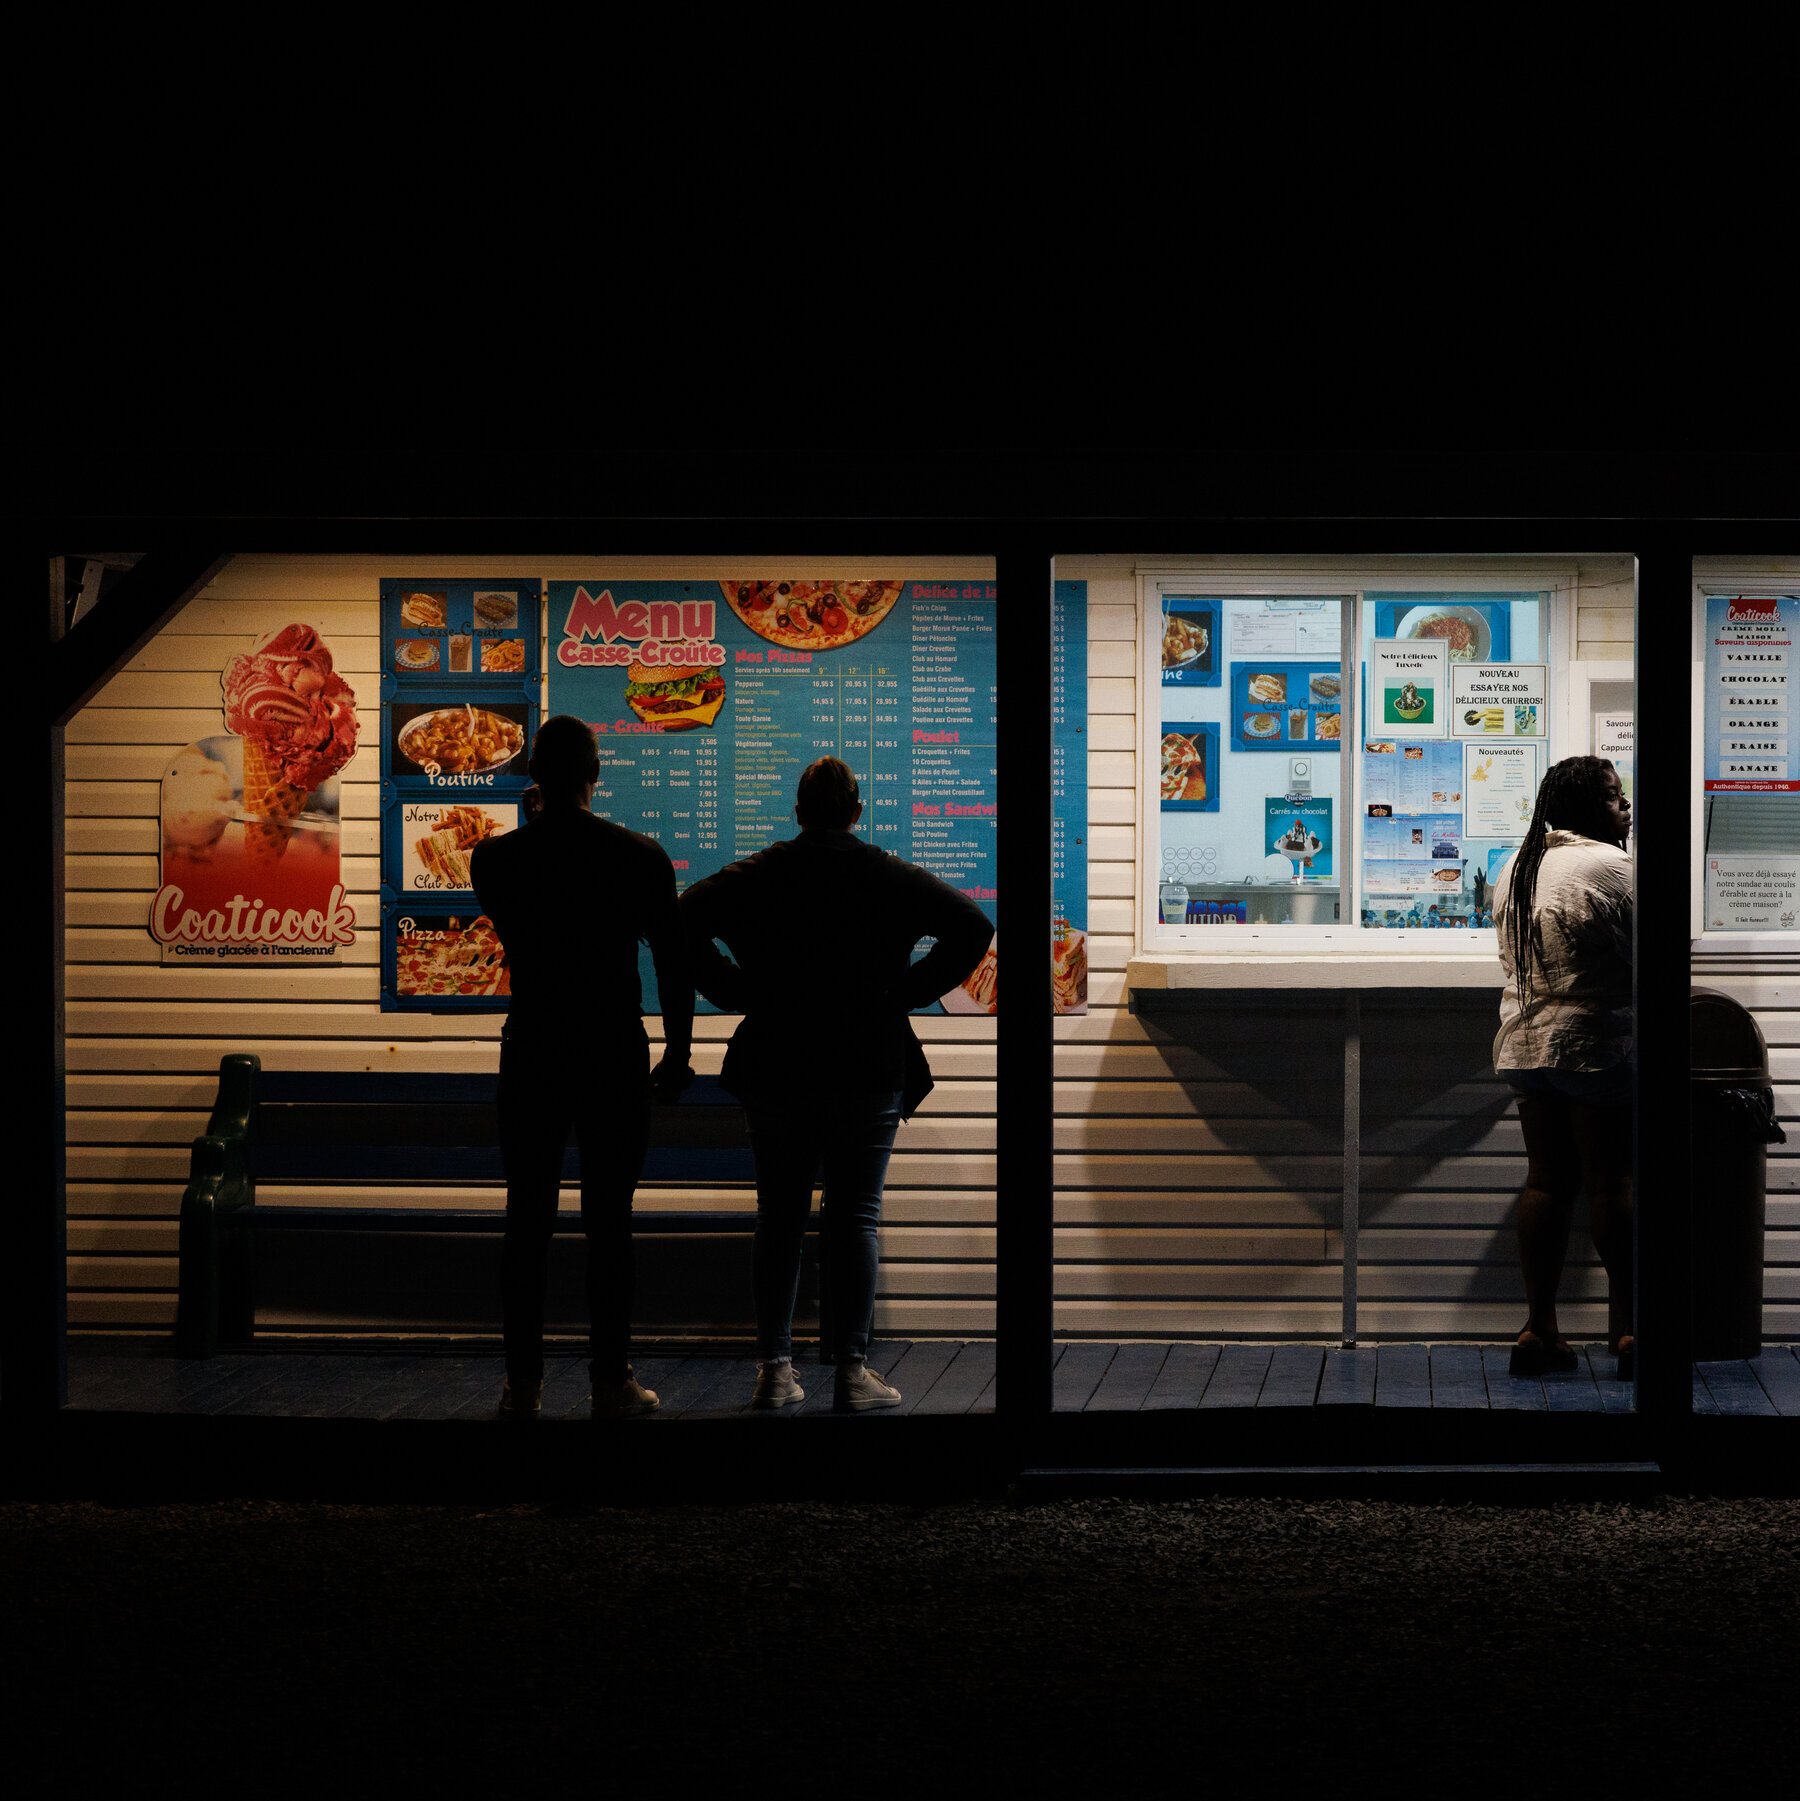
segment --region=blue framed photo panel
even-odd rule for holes
[[[538,674],[542,586],[537,580],[419,580],[384,578],[381,582],[381,661],[384,694],[414,686],[448,683],[478,691],[519,685]]]
[[[1220,752],[1220,731],[1217,722],[1183,722],[1164,719],[1162,726],[1161,753],[1161,812],[1219,812],[1223,762]]]
[[[1220,685],[1222,668],[1219,605],[1218,600],[1191,596],[1163,596],[1163,629],[1161,653],[1162,682],[1165,687],[1211,687]]]
[[[1342,724],[1342,681],[1338,662],[1267,659],[1231,663],[1231,739],[1238,750],[1291,752],[1297,747],[1333,754],[1340,749]]]
[[[1449,644],[1451,661],[1510,662],[1512,599],[1538,601],[1536,592],[1505,597],[1455,594],[1417,594],[1379,599],[1374,604],[1376,638],[1442,638]]]

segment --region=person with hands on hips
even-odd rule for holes
[[[934,876],[854,836],[862,808],[855,774],[837,758],[823,758],[802,772],[797,791],[798,834],[688,888],[679,903],[697,988],[721,1009],[745,1014],[728,1047],[720,1084],[745,1103],[755,1163],[758,1211],[752,1262],[760,1362],[752,1407],[775,1410],[805,1398],[792,1363],[792,1322],[815,1175],[823,1171],[821,1360],[835,1365],[834,1405],[845,1412],[897,1406],[903,1397],[867,1368],[878,1260],[878,1227],[885,1176],[899,1121],[914,1112],[933,1082],[907,1014],[958,987],[980,963],[993,937],[993,924],[976,904]],[[911,953],[925,936],[937,941],[916,964]]]
[[[691,1083],[693,989],[678,913],[673,865],[659,844],[591,812],[599,770],[597,738],[585,722],[564,714],[547,720],[538,732],[529,764],[537,792],[526,797],[527,824],[477,845],[471,860],[471,882],[507,953],[511,996],[501,1049],[499,1136],[507,1187],[502,1283],[506,1377],[498,1411],[503,1419],[530,1420],[540,1412],[548,1251],[556,1220],[564,1148],[572,1127],[579,1143],[591,1342],[592,1414],[596,1419],[653,1413],[658,1397],[638,1383],[628,1360],[635,1267],[630,1213],[648,1142],[651,1104],[673,1102]],[[651,1071],[638,966],[639,943],[651,948],[662,1012],[664,1055]]]

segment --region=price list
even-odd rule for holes
[[[1052,624],[1052,777],[1055,824],[1052,859],[1052,954],[1054,1003],[1057,1013],[1079,1014],[1087,1011],[1086,937],[1087,921],[1087,583],[1058,581],[1054,586]]]
[[[862,836],[935,874],[996,916],[997,677],[994,584],[926,581],[747,583],[610,582],[550,583],[549,709],[587,719],[598,735],[602,764],[594,808],[658,841],[670,853],[681,888],[797,832],[793,809],[798,775],[819,756],[838,756],[856,773],[863,795]],[[653,1009],[653,970],[644,956],[646,1006]]]

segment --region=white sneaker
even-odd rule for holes
[[[839,1411],[860,1411],[892,1407],[900,1404],[903,1398],[897,1389],[887,1385],[860,1360],[837,1365],[834,1392],[834,1408]]]
[[[633,1369],[628,1365],[627,1377],[616,1387],[594,1389],[590,1395],[590,1410],[592,1419],[639,1417],[653,1413],[660,1405],[657,1394],[638,1383]]]
[[[516,1392],[508,1378],[503,1383],[503,1391],[497,1409],[497,1416],[502,1419],[516,1421],[534,1421],[541,1412],[542,1381],[523,1385]]]
[[[756,1385],[751,1405],[754,1410],[772,1410],[803,1401],[805,1392],[798,1380],[791,1360],[764,1364],[759,1367]]]

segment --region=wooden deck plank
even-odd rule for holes
[[[355,1405],[357,1400],[400,1373],[413,1359],[403,1355],[377,1356],[348,1354],[326,1355],[295,1353],[280,1356],[284,1369],[274,1382],[237,1395],[217,1410],[222,1415],[270,1415],[282,1417],[331,1417]]]
[[[707,1415],[715,1417],[747,1405],[754,1388],[756,1359],[733,1356],[706,1355],[689,1357],[671,1374],[666,1391],[658,1391],[662,1403],[654,1419],[676,1421]],[[802,1374],[802,1384],[810,1396],[813,1386]]]
[[[281,1373],[282,1366],[277,1357],[239,1351],[220,1354],[189,1365],[169,1410],[186,1413],[213,1413],[228,1400],[251,1393],[274,1382]]]
[[[1776,1408],[1745,1359],[1697,1363],[1696,1368],[1716,1403],[1719,1414],[1743,1417],[1776,1417]]]
[[[1711,1393],[1697,1365],[1692,1372],[1692,1408],[1695,1415],[1703,1415],[1714,1416],[1719,1414],[1720,1410],[1717,1402]]]
[[[1594,1344],[1585,1348],[1586,1359],[1596,1383],[1603,1411],[1609,1413],[1633,1412],[1635,1404],[1635,1383],[1620,1381],[1617,1371],[1617,1357],[1602,1344]]]
[[[157,1354],[87,1352],[72,1345],[69,1363],[69,1407],[83,1411],[115,1411],[150,1412],[171,1410],[179,1394],[194,1387],[194,1371],[205,1371],[210,1365]]]
[[[1440,1344],[1429,1347],[1431,1404],[1434,1409],[1488,1409],[1489,1399],[1484,1374],[1481,1346],[1469,1344]]]
[[[1373,1346],[1331,1347],[1327,1352],[1315,1402],[1317,1406],[1371,1406],[1375,1399],[1378,1358],[1377,1348]]]
[[[1315,1404],[1324,1362],[1324,1346],[1285,1343],[1274,1348],[1267,1375],[1256,1403],[1258,1407],[1293,1407],[1312,1408]]]
[[[384,1416],[389,1419],[445,1419],[459,1414],[473,1403],[484,1398],[487,1411],[497,1408],[504,1381],[504,1359],[497,1355],[464,1355],[452,1357],[431,1356],[419,1359],[407,1387]]]
[[[1509,1371],[1511,1345],[1490,1345],[1481,1347],[1482,1360],[1489,1408],[1498,1411],[1548,1411],[1545,1380],[1535,1377],[1513,1377]],[[1586,1374],[1585,1360],[1577,1373]],[[1594,1410],[1598,1410],[1597,1394]]]
[[[922,1415],[963,1414],[968,1412],[992,1380],[996,1369],[996,1344],[992,1339],[964,1343],[956,1356],[912,1411]]]
[[[1274,1347],[1268,1345],[1228,1344],[1222,1347],[1218,1365],[1198,1405],[1203,1409],[1229,1409],[1254,1407],[1268,1373]]]
[[[1121,1345],[1087,1404],[1087,1412],[1136,1411],[1142,1407],[1170,1352],[1171,1346],[1159,1342]]]
[[[872,1418],[905,1418],[916,1409],[963,1347],[959,1341],[911,1341],[902,1357],[884,1378],[901,1390],[902,1400],[898,1407],[877,1412]]]
[[[1583,1348],[1577,1346],[1582,1358],[1575,1371],[1544,1376],[1541,1384],[1547,1409],[1552,1412],[1602,1412],[1603,1404],[1589,1356]],[[1490,1395],[1494,1390],[1495,1370],[1505,1365],[1490,1365]]]
[[[590,1387],[587,1355],[547,1356],[541,1415],[546,1421],[588,1416]],[[645,1360],[637,1358],[632,1366],[638,1379],[654,1389],[655,1383],[647,1382],[641,1367]]]
[[[1119,1345],[1110,1343],[1073,1343],[1065,1346],[1053,1369],[1052,1411],[1079,1412],[1085,1408],[1119,1350]]]
[[[1800,1417],[1800,1362],[1791,1346],[1779,1345],[1765,1345],[1762,1355],[1751,1364],[1754,1373],[1779,1415],[1785,1417]]]
[[[1429,1408],[1431,1404],[1430,1368],[1430,1350],[1423,1344],[1402,1345],[1382,1345],[1379,1349],[1377,1383],[1375,1401],[1376,1407],[1408,1407]]]
[[[1143,1403],[1142,1411],[1183,1410],[1198,1406],[1213,1376],[1220,1358],[1221,1347],[1215,1344],[1183,1343],[1172,1345],[1161,1369]]]

